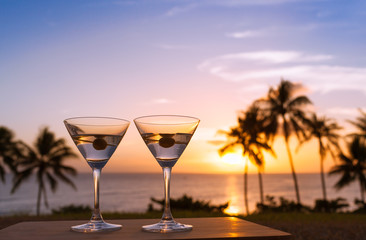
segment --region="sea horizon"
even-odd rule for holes
[[[146,211],[151,197],[163,199],[163,177],[161,173],[103,173],[101,177],[100,201],[102,211],[135,212],[141,213]],[[203,200],[215,205],[223,204],[229,202],[228,214],[244,214],[243,181],[243,174],[195,173],[173,173],[171,181],[171,198],[177,198],[186,194],[196,200]],[[50,207],[46,209],[42,201],[41,213],[50,213],[54,209],[71,204],[92,206],[93,197],[92,174],[81,172],[72,180],[77,187],[76,191],[62,182],[54,194],[47,186],[47,194]],[[35,214],[37,187],[34,176],[32,177],[20,187],[16,193],[10,195],[11,183],[11,174],[6,174],[6,183],[0,185],[0,216],[24,213],[29,214]],[[263,177],[264,195],[276,196],[276,200],[280,197],[295,201],[295,195],[291,173],[264,173]],[[313,207],[315,199],[322,198],[320,178],[319,173],[298,173],[298,178],[301,198],[303,204]],[[342,197],[346,199],[350,205],[349,211],[354,208],[353,200],[359,197],[360,193],[356,182],[338,192],[332,187],[339,176],[326,176],[328,200]],[[251,173],[248,177],[248,190],[249,208],[252,213],[255,209],[255,205],[259,200],[258,178],[257,174]]]

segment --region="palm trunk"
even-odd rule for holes
[[[259,181],[260,197],[260,203],[263,204],[264,204],[263,188],[262,174],[261,173],[260,167],[258,167],[258,175]]]
[[[324,158],[321,156],[320,166],[321,174],[322,192],[323,190],[323,200],[326,201],[327,201],[326,186],[324,172],[324,165],[323,167]]]
[[[43,185],[41,184],[39,184],[38,191],[37,202],[36,213],[38,217],[40,214],[40,210],[41,196],[43,188]]]
[[[244,174],[244,202],[246,211],[246,215],[249,215],[248,199],[247,195],[248,185],[248,160],[247,157],[245,161]]]
[[[361,200],[363,204],[365,204],[364,191],[365,190],[363,185],[361,181],[360,180],[360,184],[361,196]]]
[[[300,205],[301,205],[299,190],[298,185],[297,177],[295,171],[293,160],[289,145],[288,140],[289,139],[285,138],[286,146],[287,151],[291,168],[293,180],[294,182],[294,186],[296,194],[297,204]]]

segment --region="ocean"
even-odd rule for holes
[[[129,173],[102,173],[100,185],[100,204],[102,211],[136,212],[146,212],[151,197],[163,199],[163,179],[162,174],[142,173],[135,174]],[[171,182],[171,198],[181,197],[184,193],[196,199],[208,201],[212,204],[222,204],[230,201],[228,213],[244,213],[243,186],[243,174],[182,174],[173,172]],[[49,188],[47,192],[49,206],[48,210],[42,203],[41,213],[49,213],[53,209],[72,204],[77,205],[93,205],[92,173],[79,173],[73,180],[77,187],[76,191],[69,186],[60,182],[58,190],[53,194]],[[21,214],[21,213],[34,214],[36,210],[37,186],[35,182],[35,178],[31,178],[20,187],[16,193],[10,195],[11,183],[11,176],[7,175],[6,184],[0,184],[0,215]],[[281,196],[295,201],[295,196],[292,178],[290,174],[263,174],[264,195]],[[300,192],[302,203],[313,206],[315,199],[322,197],[319,174],[298,174]],[[360,189],[356,182],[337,192],[333,187],[339,176],[333,176],[326,179],[328,199],[334,199],[338,197],[346,198],[351,206],[350,209],[354,208],[353,200],[360,197]],[[255,210],[255,206],[259,199],[258,178],[256,174],[249,174],[248,191],[249,207],[251,211]]]

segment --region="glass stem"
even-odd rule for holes
[[[99,203],[99,181],[101,173],[101,169],[97,168],[93,168],[93,172],[94,188],[94,207],[92,216],[91,221],[103,221],[103,219],[100,212]]]
[[[173,219],[170,208],[170,186],[171,172],[171,168],[169,167],[165,167],[163,168],[164,184],[164,200],[165,198],[164,210],[163,215],[161,220],[164,221],[173,221]]]

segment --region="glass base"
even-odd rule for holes
[[[74,231],[79,232],[89,233],[90,232],[107,232],[119,230],[122,228],[122,225],[116,224],[110,224],[103,221],[91,221],[85,224],[73,226],[70,228]]]
[[[178,223],[173,220],[169,221],[161,221],[158,223],[150,225],[146,225],[142,227],[142,230],[148,232],[158,232],[162,233],[179,232],[191,231],[193,227],[194,226],[190,225]]]

